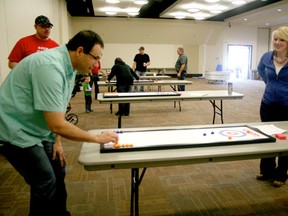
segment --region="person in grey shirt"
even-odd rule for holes
[[[184,49],[181,47],[180,46],[177,50],[177,52],[179,56],[177,60],[175,66],[175,70],[176,68],[178,80],[185,80],[185,78],[187,75],[187,65],[188,59],[186,55],[184,53]],[[178,85],[178,91],[185,91],[185,85]]]

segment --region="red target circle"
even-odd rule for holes
[[[223,130],[219,132],[220,134],[224,136],[235,137],[241,137],[246,136],[246,133],[242,131],[236,130]]]

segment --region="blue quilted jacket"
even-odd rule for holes
[[[264,54],[261,59],[258,66],[258,72],[259,74],[262,78],[266,85],[264,94],[262,100],[265,104],[270,105],[275,105],[288,106],[288,62],[287,64],[283,66],[278,75],[277,75],[275,71],[275,67],[273,61],[273,51],[271,51]]]

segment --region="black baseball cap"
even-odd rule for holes
[[[41,26],[53,26],[53,25],[50,21],[46,16],[41,15],[39,16],[35,19],[35,24]]]

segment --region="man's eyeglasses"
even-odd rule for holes
[[[94,54],[88,53],[86,54],[88,54],[96,61],[97,61],[101,58],[97,56],[92,55]]]

